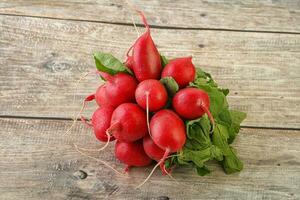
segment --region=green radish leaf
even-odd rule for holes
[[[161,62],[162,67],[164,68],[169,62],[169,60],[164,56],[160,54]]]
[[[237,157],[236,152],[232,149],[234,148],[230,147],[227,141],[228,139],[228,131],[227,127],[219,124],[216,124],[215,126],[215,130],[213,134],[212,140],[214,145],[218,147],[223,152],[224,158],[221,163],[224,170],[227,174],[228,174],[241,171],[243,168],[243,164],[241,160]]]
[[[186,122],[186,128],[187,138],[186,143],[184,147],[181,151],[178,157],[179,164],[189,164],[196,167],[197,171],[199,175],[203,175],[207,174],[209,170],[205,165],[206,161],[215,159],[219,161],[223,160],[223,153],[219,148],[212,144],[210,135],[211,125],[209,120],[206,115],[198,119],[192,120]]]
[[[228,108],[224,108],[220,113],[217,118],[215,118],[218,124],[222,125],[227,127],[228,139],[228,143],[231,144],[234,140],[240,129],[240,123],[246,118],[246,114],[242,112],[233,110],[228,110]]]
[[[229,93],[229,89],[225,89],[221,88],[223,89],[219,89],[219,91],[223,92],[223,93],[226,97]]]
[[[228,108],[224,108],[220,113],[216,119],[215,120],[220,124],[224,125],[228,127],[230,127],[232,123],[232,119],[230,111],[229,112]]]
[[[200,150],[193,150],[186,148],[183,149],[178,158],[182,161],[188,163],[192,162],[192,163],[198,167],[203,167],[205,162],[215,159],[220,161],[223,160],[223,155],[221,150],[217,147],[213,145],[210,146],[210,147]]]
[[[221,149],[214,145],[212,145],[211,148],[211,157],[219,161],[222,161],[223,159],[223,153]]]
[[[234,110],[230,110],[228,111],[230,114],[231,120],[232,122],[230,126],[230,130],[229,134],[228,143],[231,144],[234,140],[240,129],[240,125],[242,121],[246,118],[246,113]]]
[[[174,157],[171,157],[167,159],[166,158],[165,165],[167,169],[168,169],[172,167],[173,166],[178,164],[177,156],[172,156]]]
[[[124,72],[126,73],[133,74],[125,65],[116,58],[110,54],[108,53],[98,52],[93,54],[95,61],[96,67],[99,71],[106,72],[113,75],[120,72]]]
[[[169,96],[173,97],[179,89],[179,87],[176,81],[171,77],[165,77],[161,79],[160,80],[160,81],[165,87],[167,91]]]
[[[241,123],[245,118],[246,120],[247,114],[245,113],[240,111],[234,110],[229,110],[233,123],[237,124],[241,124]]]
[[[185,148],[182,153],[180,157],[179,157],[182,161],[187,162],[191,161],[198,167],[203,167],[205,162],[211,159],[211,154],[210,147],[202,150],[193,150],[187,149]]]
[[[211,173],[211,172],[207,167],[205,164],[203,167],[196,167],[196,168],[198,175],[203,176],[204,176]]]
[[[199,150],[207,148],[211,146],[210,135],[210,131],[211,127],[210,122],[207,116],[205,116],[195,120],[187,121],[186,126],[187,139],[186,144],[185,146],[190,149],[195,150]]]
[[[229,174],[235,173],[241,171],[243,169],[243,165],[242,161],[238,158],[234,149],[232,148],[234,147],[229,147],[230,151],[231,151],[231,155],[229,156],[225,156],[223,161],[221,161],[222,165],[223,168],[226,173]]]
[[[196,79],[201,78],[202,78],[206,79],[207,77],[206,73],[200,68],[196,68]]]
[[[206,91],[209,96],[210,100],[210,110],[212,114],[214,117],[219,115],[219,114],[224,108],[228,108],[228,105],[226,97],[223,92],[219,91],[219,89],[215,86],[214,82],[209,82],[209,80],[202,78],[198,78],[192,83],[190,83],[190,86],[198,88],[203,90]]]

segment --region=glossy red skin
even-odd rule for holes
[[[205,112],[202,108],[202,103],[209,111],[210,103],[210,102],[208,94],[204,91],[200,89],[194,88],[184,88],[186,89],[182,89],[177,92],[172,101],[173,107],[177,114],[182,117],[186,119],[195,119],[200,117],[205,114]]]
[[[143,137],[148,133],[147,126],[146,114],[145,111],[136,104],[132,103],[124,103],[117,107],[114,111],[112,115],[111,122],[111,126],[115,126],[113,125],[117,123],[117,126],[111,130],[114,137],[118,140],[124,142],[132,142],[142,138]]]
[[[150,121],[150,130],[152,137],[153,140],[157,146],[164,150],[167,150],[172,153],[177,151],[181,149],[185,143],[186,139],[186,134],[185,125],[184,123],[176,113],[170,110],[166,109],[162,110],[161,110],[154,114]]]
[[[190,82],[194,81],[196,72],[195,67],[192,62],[192,57],[185,57],[181,58],[178,58],[171,61],[165,66],[162,72],[162,77],[173,77],[176,81],[181,89],[185,87],[188,86],[189,82]]]
[[[143,81],[139,83],[135,92],[135,98],[138,105],[145,109],[146,109],[146,92],[150,93],[149,94],[148,102],[149,104],[149,111],[156,111],[162,108],[166,105],[168,98],[167,92],[165,88],[161,82],[157,80],[153,79],[149,79]]]
[[[114,111],[114,108],[110,106],[103,106],[105,107],[98,108],[93,114],[91,121],[95,135],[97,139],[103,142],[105,142],[109,139],[108,138],[106,134],[106,130],[110,127],[110,123],[113,111]],[[110,141],[112,141],[116,138],[112,137],[111,136]]]
[[[133,47],[132,54],[133,61],[132,66],[135,76],[139,82],[148,79],[160,79],[161,72],[162,68],[161,62],[160,55],[151,37],[150,32],[148,29],[144,34],[139,37]]]
[[[106,81],[106,83],[98,88],[96,92],[95,97],[97,103],[100,107],[105,106],[111,106],[115,108],[116,107],[123,103],[130,102],[134,102],[135,100],[135,91],[138,83],[136,79],[132,76],[129,75],[125,73],[119,73],[110,77],[110,79]]]
[[[96,91],[95,96],[96,103],[100,106],[105,106],[105,104],[108,104],[109,107],[110,105],[111,104],[107,102],[107,98],[108,99],[106,95],[106,90],[103,86],[105,85],[103,84],[99,86]]]
[[[143,139],[143,145],[145,153],[152,159],[158,162],[159,161],[162,159],[165,152],[166,151],[157,146],[151,138],[150,136],[145,136]]]
[[[129,166],[133,166],[140,167],[149,165],[152,161],[151,158],[148,157],[144,151],[142,141],[140,140],[138,141],[126,143],[126,142],[117,141],[115,145],[115,155],[117,159]]]

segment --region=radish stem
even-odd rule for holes
[[[207,115],[211,123],[212,128],[211,133],[215,132],[214,131],[214,128],[215,122],[213,117],[211,113],[208,108],[204,105],[202,103],[201,107]]]
[[[165,167],[164,162],[168,156],[170,152],[169,148],[168,150],[167,148],[161,160],[160,161],[160,167],[164,175],[167,174],[168,174],[168,173]]]

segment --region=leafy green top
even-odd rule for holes
[[[124,72],[126,73],[133,74],[130,69],[129,69],[121,62],[116,58],[110,54],[108,53],[98,52],[93,54],[94,58],[96,66],[96,67],[99,71],[106,72],[113,75],[120,72]]]
[[[211,124],[206,114],[198,119],[186,121],[187,142],[181,151],[177,155],[170,158],[166,163],[166,167],[170,167],[176,165],[190,165],[196,168],[197,173],[202,176],[211,173],[206,164],[206,162],[210,160],[216,160],[221,164],[225,172],[229,174],[243,170],[243,163],[237,156],[235,150],[230,145],[234,140],[240,129],[240,124],[246,117],[246,113],[234,110],[230,110],[226,97],[230,90],[220,88],[212,78],[210,74],[205,72],[198,68],[197,69],[197,74],[194,82],[190,83],[190,87],[195,87],[203,90],[207,92],[210,98],[210,110],[215,120],[215,124],[213,129],[213,133],[209,133],[212,129]]]

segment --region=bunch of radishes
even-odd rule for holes
[[[143,13],[139,12],[146,27],[146,32],[138,38],[129,50],[127,54],[127,59],[124,65],[128,68],[124,71],[120,70],[116,72],[108,68],[104,65],[108,65],[115,67],[121,64],[114,61],[110,58],[103,58],[104,62],[101,64],[99,73],[106,82],[97,89],[96,93],[87,97],[84,101],[92,101],[94,98],[99,106],[93,115],[90,123],[83,117],[81,117],[82,121],[93,128],[96,138],[103,142],[107,142],[116,140],[115,147],[115,157],[125,164],[127,170],[132,166],[138,167],[147,166],[154,160],[158,163],[163,173],[169,173],[171,169],[166,169],[164,161],[171,155],[181,150],[185,144],[186,140],[186,127],[184,121],[198,118],[207,113],[212,125],[215,123],[209,110],[210,102],[209,97],[205,91],[195,88],[189,87],[189,83],[194,81],[196,74],[196,70],[191,57],[187,57],[174,59],[163,67],[161,57],[151,37],[149,27]],[[171,94],[160,79],[167,77],[175,80],[179,89],[175,94]],[[96,60],[96,64],[100,65]]]

